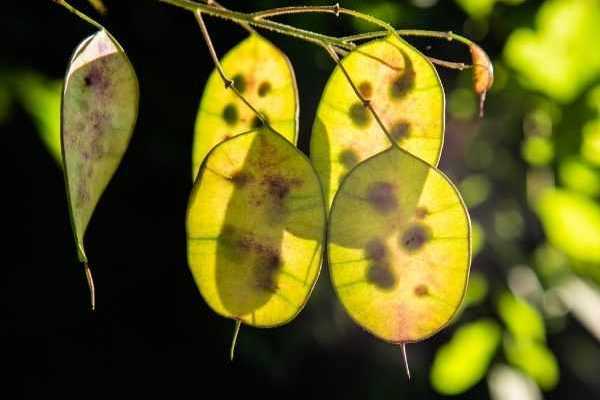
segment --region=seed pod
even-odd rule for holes
[[[240,43],[226,54],[222,61],[222,67],[227,76],[233,79],[235,87],[247,100],[263,114],[270,126],[291,142],[296,144],[298,125],[298,93],[293,69],[286,55],[260,35],[254,33]],[[194,179],[204,157],[215,145],[228,138],[260,126],[260,121],[252,110],[230,90],[225,87],[221,78],[215,68],[208,80],[200,105],[196,120],[192,162]]]
[[[212,309],[219,314],[253,326],[268,327],[284,324],[292,319],[302,309],[308,298],[320,271],[325,223],[325,210],[322,192],[316,173],[306,157],[287,140],[267,127],[263,127],[225,140],[212,149],[202,163],[190,197],[187,216],[188,261],[200,293]]]
[[[139,89],[136,74],[122,48],[106,30],[102,30],[84,40],[75,51],[66,74],[62,99],[61,126],[61,142],[66,186],[72,224],[79,255],[80,261],[87,263],[83,242],[88,223],[101,196],[117,168],[126,150],[133,132],[138,112]]]
[[[480,117],[483,117],[483,109],[487,91],[492,87],[494,79],[493,69],[493,65],[485,51],[476,44],[472,43],[469,47],[471,55],[473,67],[473,87],[475,92],[480,98]]]
[[[356,322],[372,334],[388,342],[400,344],[422,340],[438,331],[447,324],[458,309],[464,295],[468,277],[471,249],[469,216],[458,191],[442,172],[398,147],[392,147],[357,165],[344,179],[333,202],[328,231],[328,251],[330,271],[333,285],[345,309]]]
[[[382,39],[374,40],[360,46],[347,55],[341,62],[363,97],[370,102],[395,142],[406,150],[434,166],[438,163],[443,142],[444,124],[444,95],[442,86],[436,71],[427,58],[397,36],[389,36]],[[327,203],[330,204],[342,178],[359,162],[389,147],[389,140],[381,133],[381,128],[369,111],[357,97],[341,68],[337,66],[333,72],[322,95],[313,127],[310,155],[324,187]]]

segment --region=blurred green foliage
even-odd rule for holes
[[[527,87],[537,90],[561,102],[571,102],[591,82],[597,79],[600,66],[600,43],[597,39],[600,35],[600,3],[596,0],[551,0],[542,5],[536,17],[536,29],[520,28],[513,32],[507,42],[505,50],[505,57],[509,65],[515,68],[521,77],[521,82]]]
[[[504,341],[504,351],[506,356],[510,363],[517,367],[532,378],[543,390],[550,390],[555,387],[559,379],[559,372],[557,360],[553,353],[543,344],[535,341],[522,338],[506,338]]]
[[[442,394],[452,395],[461,393],[473,386],[484,376],[501,338],[501,328],[492,320],[484,319],[466,324],[457,329],[451,340],[439,348],[433,363],[430,376],[433,387]]]
[[[60,112],[62,80],[52,80],[32,71],[9,72],[5,71],[0,74],[0,124],[8,119],[10,110],[14,103],[19,104],[30,116],[37,129],[38,135],[58,165],[61,166],[60,124]]]
[[[536,309],[523,300],[516,297],[508,293],[505,293],[500,296],[498,303],[498,311],[499,315],[505,324],[511,335],[517,338],[528,340],[545,341],[545,330],[543,318]]]
[[[561,189],[550,189],[539,198],[537,209],[549,241],[554,246],[575,260],[592,264],[597,271],[600,260],[600,206],[596,201],[576,193]]]
[[[522,3],[526,0],[455,0],[457,4],[461,6],[468,15],[473,18],[478,19],[484,18],[489,16],[493,9],[496,3],[503,3],[511,5],[516,5]]]

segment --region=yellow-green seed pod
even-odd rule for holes
[[[444,174],[432,166],[403,150],[394,146],[360,163],[346,175],[332,204],[328,233],[328,251],[330,271],[333,285],[345,309],[358,324],[374,335],[386,341],[398,344],[422,340],[435,333],[447,324],[458,309],[464,295],[468,277],[471,251],[469,216],[457,190]]]
[[[257,327],[268,327],[280,325],[289,321],[302,309],[308,298],[320,271],[325,223],[325,207],[322,191],[316,173],[306,157],[287,140],[267,127],[262,127],[226,140],[214,147],[205,158],[198,173],[189,202],[187,217],[188,261],[196,283],[203,297],[212,309],[220,315]]]
[[[298,125],[298,93],[293,69],[286,55],[259,34],[252,34],[227,53],[221,62],[224,73],[234,81],[235,88],[257,109],[261,112],[271,127],[282,135],[292,143],[296,144]],[[194,179],[204,157],[215,145],[228,138],[260,126],[260,121],[252,110],[231,90],[226,88],[216,68],[208,79],[200,105],[196,121],[192,162]]]
[[[363,97],[370,102],[393,139],[405,150],[434,166],[438,163],[443,142],[444,124],[444,92],[436,70],[426,57],[397,36],[389,36],[360,45],[348,55],[341,62]],[[359,162],[388,148],[389,142],[368,108],[363,105],[345,76],[340,66],[337,66],[331,76],[321,98],[312,132],[310,155],[323,185],[329,206],[342,178]]]

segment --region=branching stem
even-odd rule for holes
[[[225,88],[233,91],[237,97],[253,111],[263,124],[268,125],[264,117],[241,93],[236,87],[234,81],[228,77],[225,73],[219,60],[202,16],[201,9],[196,9],[194,14],[199,25],[204,39],[214,64],[225,86]]]
[[[72,13],[74,14],[86,22],[97,28],[101,30],[105,30],[105,28],[99,23],[79,10],[72,6],[64,0],[50,0],[57,4],[62,6]]]
[[[401,29],[396,31],[396,33],[401,36],[410,36],[427,37],[443,39],[450,41],[455,40],[469,46],[474,43],[470,39],[450,31],[446,32],[442,31],[422,30],[410,29]],[[369,32],[338,38],[347,42],[352,42],[377,38],[388,35],[388,31],[379,31],[375,32]]]
[[[336,45],[343,48],[353,49],[354,45],[345,42],[335,37],[325,35],[298,28],[270,20],[258,19],[249,14],[235,11],[220,9],[216,7],[201,3],[197,3],[189,0],[157,0],[159,1],[194,12],[198,10],[204,14],[218,17],[238,23],[244,23],[261,28],[277,32],[301,39],[319,45],[323,42]]]
[[[205,0],[206,5],[212,5],[220,9],[224,10],[228,10],[228,9],[216,1],[214,0]],[[245,29],[248,33],[252,34],[256,32],[252,27],[247,24],[243,23],[240,23],[240,26]]]
[[[337,54],[331,45],[323,44],[323,46],[331,57],[336,63],[340,68],[346,79],[351,86],[356,95],[359,99],[364,107],[368,108],[382,130],[393,146],[397,146],[383,122],[374,108],[370,99],[365,98],[356,85],[353,81],[343,64],[341,62]]]
[[[450,41],[455,40],[469,46],[474,43],[467,38],[450,31],[446,32],[426,30],[418,30],[412,29],[396,30],[389,24],[375,17],[353,10],[341,7],[337,3],[331,6],[294,6],[277,8],[256,12],[250,14],[229,10],[219,5],[214,0],[205,0],[205,3],[198,3],[188,0],[157,0],[162,2],[195,12],[198,10],[205,14],[230,20],[251,29],[250,25],[260,28],[270,30],[322,46],[324,43],[333,47],[337,52],[350,51],[356,47],[355,41],[377,38],[392,34],[403,36],[416,36],[438,38]],[[384,28],[386,30],[365,33],[338,38],[313,32],[270,20],[268,18],[276,16],[292,14],[302,14],[305,13],[327,13],[336,15],[345,14],[366,21]],[[467,64],[451,62],[428,57],[432,63],[448,68],[463,70],[471,66]]]

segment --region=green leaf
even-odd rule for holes
[[[486,18],[491,14],[496,3],[500,2],[505,3],[511,5],[518,5],[526,0],[454,0],[471,18],[478,19],[482,19]]]
[[[504,340],[504,352],[509,362],[520,369],[526,374],[530,376],[543,390],[550,390],[555,387],[559,380],[559,369],[557,361],[553,353],[542,343],[536,341],[509,337]]]
[[[298,93],[293,69],[286,55],[259,34],[252,34],[227,53],[222,61],[222,67],[227,76],[233,79],[235,86],[247,100],[265,116],[270,126],[291,142],[296,144],[298,127]],[[193,151],[193,177],[195,177],[204,158],[214,146],[224,140],[257,127],[260,123],[253,111],[237,97],[233,91],[226,89],[221,78],[215,68],[208,79],[200,105],[196,121]]]
[[[421,340],[435,333],[447,324],[456,312],[464,296],[469,269],[471,248],[469,219],[467,211],[456,189],[442,172],[395,146],[358,164],[345,178],[333,202],[330,218],[328,237],[328,250],[330,271],[334,287],[345,309],[357,323],[379,338],[394,343],[403,343]]]
[[[320,272],[326,215],[322,191],[316,173],[306,157],[287,140],[268,128],[264,127],[224,141],[211,150],[202,164],[189,201],[187,219],[188,259],[190,267],[201,294],[212,309],[219,314],[253,326],[267,327],[285,324],[298,314],[306,302]]]
[[[600,43],[597,39],[600,35],[600,3],[596,0],[549,0],[542,5],[536,19],[536,30],[525,28],[516,29],[508,38],[504,51],[504,55],[509,65],[516,69],[523,85],[538,90],[555,99],[564,102],[569,102],[575,99],[585,87],[600,77]]]
[[[87,262],[83,245],[83,238],[91,216],[102,194],[117,168],[129,143],[136,121],[138,109],[139,90],[138,83],[134,70],[122,48],[107,31],[101,30],[83,41],[76,50],[66,73],[62,102],[61,127],[61,138],[65,177],[73,227],[81,262]]]
[[[343,59],[341,63],[364,97],[368,99],[395,141],[404,149],[432,165],[437,165],[442,148],[444,127],[444,94],[437,72],[428,59],[397,36],[389,36],[360,46]],[[327,202],[330,206],[342,178],[358,163],[384,150],[389,146],[389,142],[376,121],[367,108],[362,105],[341,69],[338,65],[333,72],[322,95],[313,127],[310,154],[325,190]]]
[[[534,166],[544,166],[549,164],[554,159],[554,144],[550,138],[542,136],[531,136],[524,140],[522,144],[521,152],[524,160]]]
[[[545,341],[545,327],[543,318],[537,310],[525,301],[508,293],[503,293],[499,299],[498,304],[498,312],[502,319],[513,336],[519,339],[541,341]]]
[[[63,84],[60,80],[54,81],[35,73],[23,73],[15,77],[15,85],[18,98],[26,111],[28,112],[36,126],[40,138],[56,162],[62,165],[60,129],[61,95]]]
[[[600,206],[595,202],[583,196],[568,191],[556,189],[549,189],[540,196],[536,209],[542,223],[549,242],[555,247],[577,261],[598,265],[600,264]]]
[[[497,323],[487,318],[463,325],[457,329],[450,342],[440,347],[436,353],[430,375],[431,384],[437,392],[446,395],[456,395],[464,392],[473,386],[484,377],[501,339],[501,330]]]
[[[597,167],[600,167],[600,114],[598,117],[586,123],[583,129],[582,137],[581,152],[583,158],[591,164]],[[598,100],[597,101],[600,105],[600,95],[597,95]],[[600,94],[600,86],[596,91]]]
[[[600,166],[596,167],[576,157],[570,157],[561,161],[558,168],[559,175],[561,183],[566,187],[574,191],[591,197],[600,196]]]

